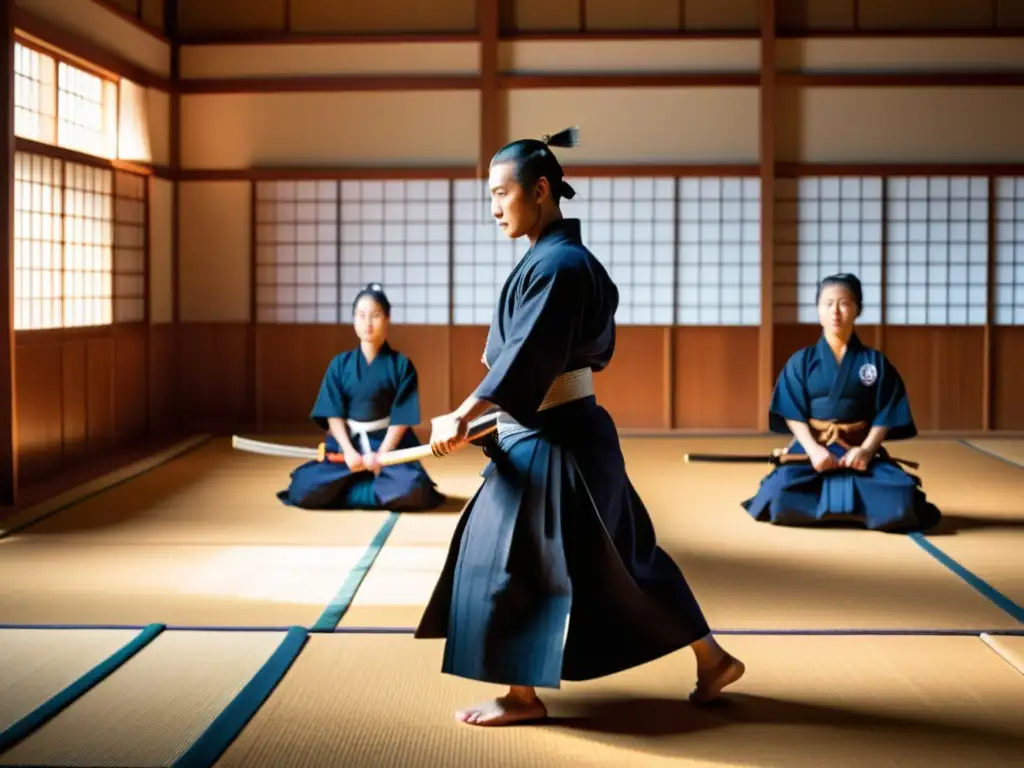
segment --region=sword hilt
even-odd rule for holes
[[[322,462],[346,464],[344,453],[331,453],[327,451],[325,442],[320,442],[317,448],[317,461]]]

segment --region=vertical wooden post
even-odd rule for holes
[[[479,43],[480,79],[480,141],[478,155],[477,171],[480,178],[486,178],[489,160],[503,144],[503,112],[501,108],[501,95],[499,91],[499,66],[500,0],[477,0],[477,19]]]
[[[164,11],[164,19],[165,33],[171,41],[170,81],[169,138],[170,167],[173,180],[170,243],[172,283],[172,323],[179,323],[180,308],[179,283],[179,217],[181,153],[180,126],[180,46],[177,41],[178,35],[178,0],[165,0]]]
[[[170,428],[173,432],[189,426],[182,424],[184,415],[187,411],[181,389],[182,368],[181,340],[178,325],[180,321],[180,266],[179,247],[181,147],[180,130],[181,121],[179,84],[180,78],[180,46],[178,42],[178,0],[164,0],[164,33],[170,39],[169,130],[169,161],[171,180],[171,200],[170,241],[169,245],[171,290],[171,317],[170,342],[167,348],[172,360],[169,399],[173,403],[172,412],[182,415],[169,420]]]
[[[504,143],[505,125],[499,81],[500,64],[499,59],[499,48],[504,4],[505,17],[509,16],[510,0],[477,0],[477,32],[479,48],[479,69],[480,83],[479,138],[476,167],[476,179],[487,179],[490,160]],[[452,235],[449,256],[449,302],[447,387],[450,408],[455,408],[466,394],[454,392],[455,371],[454,296],[454,238]],[[451,225],[454,229],[454,182],[449,185],[449,195],[452,208],[449,213]]]
[[[759,99],[760,103],[761,264],[761,322],[759,332],[759,345],[757,385],[759,416],[758,425],[761,430],[768,430],[768,413],[774,377],[774,237],[776,100],[775,96],[776,42],[776,0],[761,0],[760,79]]]
[[[887,175],[881,177],[881,193],[880,198],[881,202],[880,245],[880,288],[878,300],[880,309],[879,322],[877,327],[875,345],[878,350],[884,353],[887,322],[888,280],[888,179]]]
[[[257,219],[258,181],[250,179],[250,219],[249,223],[250,239],[250,278],[249,282],[250,300],[250,314],[248,339],[252,370],[248,385],[248,397],[253,409],[253,421],[257,432],[261,432],[264,426],[264,403],[262,383],[262,359],[261,328],[258,315],[257,286],[258,282],[257,275]],[[338,205],[340,209],[340,185],[338,185]]]
[[[679,293],[678,258],[674,257],[671,264],[672,314],[668,325],[665,329],[663,344],[663,362],[664,368],[663,385],[663,427],[667,430],[672,430],[676,427],[675,414],[676,403],[675,390],[677,347],[677,329],[679,320]],[[673,240],[674,248],[678,249],[680,241],[680,207],[682,179],[676,176],[673,180],[673,198],[672,202],[673,218]]]
[[[995,304],[997,297],[996,284],[997,274],[996,263],[998,255],[998,246],[997,211],[998,199],[997,190],[998,178],[994,173],[987,176],[988,199],[987,244],[986,305],[986,315],[983,339],[983,356],[981,418],[981,427],[984,432],[991,432],[998,425],[998,416],[995,410],[994,395],[995,370],[996,364],[994,349],[995,345]]]
[[[5,266],[0,272],[0,316],[3,327],[0,333],[0,357],[5,373],[0,375],[0,506],[14,505],[17,494],[16,359],[14,319],[14,65],[14,0],[3,0],[2,26],[4,33],[4,74],[0,91],[2,106],[2,123],[4,134],[4,149],[0,158],[0,177],[5,179],[0,196],[0,233]]]
[[[151,217],[150,213],[151,193],[154,177],[150,175],[143,178],[143,233],[144,239],[143,262],[143,319],[145,330],[145,389],[146,415],[144,425],[144,433],[147,438],[152,437],[154,432],[153,417],[153,389],[154,385],[152,373],[153,359],[153,328],[151,304],[151,296],[152,270],[151,266],[152,252]]]

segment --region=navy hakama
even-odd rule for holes
[[[578,220],[563,220],[550,226],[510,274],[502,290],[489,333],[485,357],[490,369],[475,394],[497,405],[507,415],[488,451],[491,461],[482,472],[483,483],[464,509],[451,543],[444,569],[415,635],[419,638],[446,638],[443,672],[484,682],[557,688],[563,680],[584,680],[615,673],[671,653],[708,634],[709,627],[694,596],[678,567],[659,546],[647,510],[629,482],[614,422],[591,394],[538,412],[551,385],[561,374],[582,369],[603,370],[613,358],[618,291],[605,270],[581,243]]]
[[[390,425],[409,426],[394,450],[421,445],[411,428],[420,422],[417,373],[411,361],[385,343],[372,362],[368,363],[359,348],[338,354],[329,365],[310,416],[320,429],[329,430],[328,419],[334,417],[344,419],[354,447],[362,455],[379,450]],[[301,465],[292,472],[289,488],[277,494],[284,504],[310,509],[381,509],[411,511],[435,508],[446,500],[419,461],[383,467],[377,476],[367,470],[353,472],[343,463],[318,462],[314,460]],[[341,452],[341,447],[328,431],[325,441],[328,452]]]
[[[756,495],[741,504],[754,519],[781,525],[811,525],[827,522],[850,522],[872,530],[899,532],[928,529],[940,522],[941,512],[927,500],[918,478],[908,473],[882,449],[870,462],[866,471],[845,468],[819,474],[810,463],[781,464],[764,478]],[[773,432],[789,434],[787,420],[808,423],[863,424],[863,435],[873,426],[887,427],[886,441],[912,439],[917,433],[905,386],[900,374],[881,352],[864,345],[854,334],[840,364],[823,336],[816,345],[800,350],[788,360],[777,381],[770,408],[770,427]],[[847,449],[837,442],[828,447],[839,458]],[[804,455],[804,448],[795,440],[788,452]]]

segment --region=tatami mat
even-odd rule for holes
[[[984,452],[989,453],[1018,465],[1024,470],[1024,439],[1014,438],[972,438],[965,441]]]
[[[362,583],[340,625],[344,627],[410,627],[416,625],[440,575],[458,518],[457,514],[407,514],[400,517],[391,535]]]
[[[372,539],[374,531],[368,529],[348,546],[157,545],[91,544],[70,541],[12,542],[0,549],[0,623],[90,623],[144,625],[152,622],[194,626],[311,626],[338,591]]]
[[[313,624],[344,582],[389,515],[383,511],[314,512],[283,506],[274,495],[296,463],[232,451],[228,439],[218,439],[188,454],[61,511],[0,542],[0,581],[6,588],[0,596],[0,623],[74,623],[285,626]]]
[[[67,488],[55,494],[53,484],[45,492],[38,484],[35,489],[26,489],[25,494],[31,497],[42,497],[41,501],[24,506],[0,520],[0,537],[4,537],[58,513],[88,497],[135,478],[186,454],[210,441],[209,435],[198,435],[177,442],[155,452],[147,453],[142,449],[129,451],[127,455],[138,457],[125,464],[116,465],[112,470],[68,487],[58,480],[56,486]],[[86,464],[67,473],[66,478],[72,478],[80,471],[88,477],[90,461]],[[101,465],[117,461],[116,457],[112,456],[101,460]],[[19,497],[23,494],[19,489]]]
[[[993,634],[987,634],[981,639],[1013,668],[1024,675],[1024,637]]]
[[[953,442],[940,451],[925,444],[922,459],[926,464],[930,494],[946,515],[943,522],[936,530],[925,534],[928,541],[1016,604],[1018,614],[1024,616],[1024,560],[1020,554],[1024,549],[1024,470]]]
[[[840,528],[792,528],[754,522],[738,503],[754,493],[764,470],[760,467],[685,464],[673,483],[655,483],[651,475],[638,476],[638,484],[652,512],[663,545],[681,564],[715,628],[917,628],[1020,627],[1016,622],[904,536]],[[957,443],[919,440],[899,447],[899,455],[921,461],[925,490],[941,504],[942,488],[964,483],[948,470],[972,452]],[[693,440],[683,450],[737,452],[732,440]],[[1000,497],[990,503],[1002,506],[1004,519],[1009,519],[1008,499]],[[994,473],[1006,483],[1004,467],[999,464]],[[950,508],[950,520],[964,514]]]
[[[452,710],[498,690],[440,675],[441,644],[399,635],[313,635],[292,669],[222,759],[220,765],[527,766],[540,763],[801,766],[883,764],[1009,766],[1024,752],[1024,676],[1010,666],[1024,657],[1020,638],[997,634],[1021,625],[908,537],[845,529],[789,529],[754,523],[738,504],[756,488],[768,465],[683,464],[685,452],[766,453],[785,442],[777,438],[628,438],[623,440],[629,474],[654,518],[661,544],[679,561],[716,629],[997,630],[987,637],[725,636],[724,643],[747,662],[749,673],[726,703],[701,711],[684,702],[693,677],[693,658],[685,652],[606,680],[567,686],[547,698],[554,721],[537,728],[475,730],[453,723]],[[389,515],[382,512],[310,512],[284,507],[273,497],[295,462],[234,453],[225,439],[216,441],[0,541],[0,623],[52,623],[311,626],[335,596]],[[242,633],[167,631],[69,708],[0,758],[0,765],[168,766],[187,749],[277,649],[284,632]],[[996,587],[1020,600],[1020,552],[1024,472],[955,441],[916,440],[892,452],[921,462],[925,488],[947,517],[928,540]],[[341,626],[413,627],[417,624],[445,559],[461,502],[476,490],[486,458],[475,448],[424,463],[451,501],[444,511],[401,515],[357,593]],[[136,636],[132,631],[9,630],[0,634],[0,725],[18,719]]]
[[[130,481],[93,496],[34,525],[0,544],[27,539],[47,539],[85,543],[228,545],[346,545],[370,540],[385,518],[385,513],[360,511],[314,512],[284,506],[276,497],[276,491],[287,487],[289,473],[299,462],[233,451],[228,438],[221,438]]]
[[[168,766],[192,744],[247,683],[280,644],[284,633],[165,632],[125,665],[29,737],[0,756],[2,765],[129,766],[140,768]]]
[[[2,542],[0,622],[60,622],[284,625],[313,623],[386,519],[386,512],[311,512],[282,506],[273,495],[295,462],[235,452],[222,438],[105,493],[99,494]],[[843,529],[792,529],[754,523],[738,504],[755,490],[768,465],[683,464],[686,452],[767,453],[783,439],[759,438],[624,438],[628,472],[655,520],[661,544],[678,560],[716,628],[1014,628],[1020,625],[906,537]],[[932,540],[996,587],[1015,597],[1023,572],[1016,566],[1021,534],[1024,473],[953,441],[916,440],[899,446],[899,454],[920,460],[927,493],[943,508],[947,518]],[[456,502],[450,511],[403,514],[360,589],[342,625],[415,626],[441,568],[458,515]],[[468,447],[454,456],[424,462],[441,487],[457,502],[473,494],[486,459],[478,449]]]
[[[17,722],[131,641],[139,633],[131,630],[45,630],[13,629],[0,631],[0,733]]]
[[[453,710],[496,694],[501,689],[440,675],[441,644],[397,636],[313,636],[281,684],[218,763],[218,767],[237,766],[316,767],[353,766],[439,768],[563,765],[596,766],[707,766],[740,765],[778,768],[869,765],[989,767],[1017,765],[1024,746],[1024,680],[975,638],[729,637],[728,646],[748,664],[748,673],[726,700],[701,710],[685,702],[694,673],[692,656],[685,651],[610,678],[567,686],[545,695],[552,721],[539,726],[501,729],[474,729],[454,722]]]
[[[768,465],[684,464],[682,458],[686,452],[766,454],[782,442],[775,438],[627,438],[622,441],[628,470],[655,523],[663,547],[678,561],[704,607],[713,626],[720,629],[806,629],[831,628],[914,629],[1017,628],[1021,625],[906,537],[851,529],[793,529],[754,522],[738,504],[755,490]],[[899,455],[921,461],[926,490],[948,513],[936,541],[940,546],[969,529],[979,548],[1000,552],[999,537],[1010,527],[1024,524],[1024,517],[1016,510],[1016,499],[1024,497],[1024,474],[951,441],[916,441],[899,446]],[[408,516],[403,516],[361,588],[341,625],[362,626],[416,626],[443,563],[458,515]],[[431,466],[434,475],[470,474],[479,469],[480,457],[461,452]],[[962,480],[965,473],[988,479],[981,488]],[[1006,561],[1002,571],[1009,580],[1023,571]]]

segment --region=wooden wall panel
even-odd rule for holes
[[[858,19],[862,29],[899,29],[914,28],[937,29],[991,29],[995,22],[995,3],[974,0],[890,0],[859,0]]]
[[[690,327],[674,328],[673,372],[674,428],[708,430],[756,430],[759,422],[757,385],[758,327]]]
[[[821,334],[821,328],[815,325],[805,324],[775,324],[773,331],[774,344],[773,353],[773,383],[789,358],[800,349],[810,345],[816,343]],[[866,344],[872,336],[867,328],[862,327],[857,330]]]
[[[856,16],[855,5],[858,0],[777,0],[776,11],[779,30],[822,30],[849,29],[854,27]]]
[[[177,0],[177,19],[178,31],[184,35],[218,32],[245,32],[278,31],[283,30],[287,13],[285,0],[209,0]]]
[[[118,444],[126,444],[145,437],[148,432],[148,403],[149,399],[148,382],[149,378],[147,345],[148,341],[147,327],[143,324],[123,327],[115,327],[113,365],[113,402],[115,406],[113,430]]]
[[[269,430],[294,428],[306,425],[313,429],[309,415],[328,364],[338,354],[355,347],[358,342],[349,326],[318,325],[283,326],[258,326],[256,381],[258,389],[256,421],[261,428]],[[395,349],[408,356],[416,368],[419,380],[421,417],[424,424],[449,408],[450,377],[449,372],[450,349],[447,326],[395,326],[391,328],[390,343]]]
[[[348,327],[316,326],[260,326],[256,374],[259,407],[258,425],[269,431],[309,424],[308,415],[327,364],[334,355],[356,344]],[[419,376],[422,426],[428,429],[430,418],[457,406],[475,387],[486,373],[480,360],[486,338],[486,326],[398,326],[391,330],[391,344],[412,359]],[[609,368],[596,377],[595,386],[600,403],[627,429],[668,429],[666,404],[669,363],[666,354],[666,329],[659,327],[620,327],[616,356]],[[188,396],[191,405],[203,397],[194,378]],[[235,382],[238,373],[230,372],[222,375]]]
[[[429,420],[434,416],[442,414],[461,402],[462,397],[451,403],[451,375],[453,354],[448,326],[431,325],[396,325],[391,328],[390,341],[393,346],[408,356],[417,369],[419,384],[421,417],[423,424],[429,425]],[[476,359],[479,360],[480,350],[476,351]],[[350,331],[349,338],[355,341]]]
[[[90,454],[112,448],[115,443],[114,372],[114,343],[112,337],[92,338],[85,341],[86,348],[85,385],[86,389],[87,437],[87,444]]]
[[[76,462],[88,456],[88,407],[87,346],[80,344],[62,344],[61,357],[61,404],[63,433],[62,444],[64,461]]]
[[[348,326],[258,326],[258,347],[254,347],[252,325],[224,323],[153,326],[150,344],[149,413],[151,433],[204,430],[224,434],[240,430],[314,430],[308,415],[330,358],[356,344]],[[622,327],[613,364],[594,379],[599,401],[625,430],[756,431],[759,423],[757,382],[752,369],[758,349],[758,327]],[[983,327],[887,326],[882,337],[878,326],[861,326],[858,330],[865,343],[882,348],[906,381],[919,431],[968,432],[982,430]],[[138,355],[138,341],[89,347],[81,343],[68,345],[59,358],[34,347],[19,350],[19,362],[29,372],[19,379],[26,460],[44,467],[46,446],[59,445],[60,435],[44,423],[46,409],[54,396],[46,394],[46,377],[56,375],[63,384],[62,416],[65,451],[73,451],[87,424],[88,448],[125,423],[139,425],[138,400],[130,418],[120,412],[125,381],[142,382],[140,374],[124,372],[109,380],[113,390],[96,376],[129,343]],[[411,358],[418,369],[421,392],[421,438],[429,432],[429,419],[460,404],[486,373],[480,361],[486,337],[485,326],[395,326],[391,344]],[[999,430],[1024,430],[1024,400],[1017,395],[1018,379],[1014,362],[1024,354],[1024,327],[997,327],[994,332],[993,427]],[[775,325],[774,375],[794,351],[815,342],[820,332],[815,325]],[[107,403],[117,403],[117,424]],[[85,371],[91,369],[91,386]]]
[[[595,389],[598,402],[605,408],[620,427],[657,430],[669,428],[666,398],[669,363],[667,349],[670,341],[663,326],[619,326],[617,330],[615,354],[609,366],[595,377]]]
[[[176,329],[176,356],[178,363],[176,382],[175,417],[188,423],[192,429],[223,431],[255,422],[254,392],[255,387],[250,325],[246,323],[180,323]]]
[[[993,412],[992,427],[997,430],[1024,430],[1024,387],[1022,387],[1021,362],[1024,358],[1024,326],[994,326],[993,331],[993,373],[992,382]]]
[[[43,481],[52,473],[137,441],[147,435],[147,331],[145,325],[46,331],[19,334],[17,347],[20,480],[27,484]]]
[[[149,339],[149,421],[151,434],[164,434],[176,432],[182,429],[180,414],[180,400],[177,389],[178,372],[176,338],[176,327],[172,324],[151,325]]]
[[[477,0],[432,0],[428,3],[421,0],[377,0],[373,3],[353,2],[339,2],[335,0],[289,0],[289,22],[292,30],[303,33],[384,34],[407,33],[471,33],[476,29]]]
[[[888,326],[885,330],[885,353],[903,377],[910,397],[912,410],[919,430],[939,431],[980,430],[982,426],[983,350],[984,329],[980,327],[948,327]]]
[[[257,418],[261,427],[270,427],[309,424],[310,430],[309,415],[328,364],[335,355],[352,345],[352,331],[346,327],[332,326],[267,326],[256,326],[257,342],[257,362],[256,373],[258,413]]]
[[[16,365],[17,375],[16,385],[18,437],[18,465],[20,485],[24,486],[42,478],[58,469],[61,461],[62,427],[61,401],[62,389],[62,368],[61,349],[59,344],[23,346],[18,344]]]
[[[534,33],[571,32],[580,31],[582,22],[581,13],[583,9],[580,0],[514,0],[500,3],[501,13],[501,27],[504,34],[515,32]]]
[[[450,338],[451,352],[451,371],[450,375],[451,405],[456,408],[478,385],[486,373],[486,369],[481,361],[487,338],[487,326],[452,326]]]

